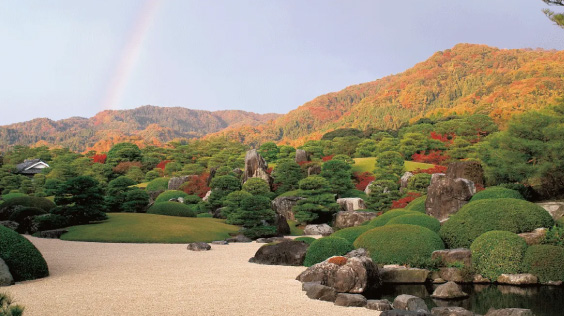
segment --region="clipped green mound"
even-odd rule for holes
[[[371,220],[367,225],[374,227],[379,227],[383,226],[388,223],[388,221],[392,219],[393,218],[404,215],[414,214],[416,212],[406,210],[404,209],[393,209]]]
[[[434,217],[419,213],[414,214],[409,214],[396,217],[391,219],[386,225],[399,224],[406,224],[415,225],[427,228],[437,233],[440,231],[441,225],[439,221]]]
[[[355,243],[354,242],[360,235],[369,230],[373,228],[374,227],[368,226],[357,226],[355,227],[350,227],[342,229],[330,235],[332,236],[329,237],[336,237],[343,238],[347,240],[351,243]]]
[[[528,232],[540,227],[553,227],[554,221],[548,212],[541,207],[533,203],[527,201],[516,199],[485,199],[469,203],[464,206],[456,213],[449,218],[442,226],[440,230],[440,235],[449,248],[468,248],[477,237],[488,231],[501,230],[517,233]]]
[[[46,262],[41,254],[33,244],[25,238],[20,235],[16,232],[12,230],[0,225],[0,256],[6,263],[13,277],[16,282],[35,279],[45,277],[49,275],[48,267]]]
[[[316,240],[312,242],[307,251],[306,256],[304,262],[304,266],[308,267],[323,261],[333,256],[341,256],[355,249],[352,244],[344,238],[332,237],[325,237]]]
[[[11,199],[18,197],[26,197],[27,195],[23,193],[9,193],[1,196],[1,201],[5,202]]]
[[[168,201],[172,199],[185,198],[186,198],[190,195],[182,191],[176,190],[169,190],[167,191],[162,192],[164,193],[159,194],[157,198],[155,199],[155,203],[167,202]]]
[[[471,202],[480,200],[489,199],[493,199],[508,198],[524,200],[523,196],[518,192],[518,191],[502,187],[494,186],[495,187],[490,187],[482,191],[477,193],[471,198]]]
[[[51,201],[45,198],[36,197],[30,196],[23,196],[21,197],[16,197],[12,198],[5,202],[0,206],[0,220],[8,220],[14,211],[19,208],[28,207],[38,208],[48,212],[57,206]]]
[[[148,183],[146,187],[146,191],[150,192],[161,191],[165,191],[169,188],[168,187],[169,178],[156,178]]]
[[[295,238],[294,241],[300,241],[304,242],[309,245],[311,245],[311,243],[313,243],[316,239],[312,237],[297,237],[299,238]]]
[[[412,225],[400,224],[388,225],[372,229],[359,236],[354,243],[355,248],[364,248],[369,251],[374,262],[381,264],[411,264],[431,257],[433,251],[444,249],[444,244],[438,235],[434,232],[424,227]]]
[[[515,274],[521,272],[523,257],[527,249],[527,245],[523,238],[514,233],[506,231],[490,231],[481,235],[472,243],[470,247],[472,254],[472,259],[473,265],[479,273],[490,280],[495,281],[502,274]]]
[[[413,211],[421,213],[426,213],[425,205],[427,197],[427,195],[423,195],[423,196],[416,198],[405,207],[405,210]]]
[[[530,273],[536,275],[539,279],[539,281],[544,283],[550,281],[564,281],[564,248],[551,245],[533,245],[528,248],[523,259],[523,272]]]
[[[156,203],[148,209],[147,213],[152,214],[165,215],[169,216],[190,217],[196,217],[196,212],[190,207],[181,203],[175,202],[170,202],[166,202]]]

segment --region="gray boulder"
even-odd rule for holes
[[[357,294],[353,294],[339,293],[336,297],[334,304],[339,306],[352,307],[362,307],[366,306],[367,302],[367,300],[363,295]]]
[[[5,286],[9,286],[15,283],[13,277],[10,272],[8,267],[4,261],[4,260],[0,258],[0,287]]]
[[[394,310],[391,310],[385,311],[380,314],[380,316],[428,316],[432,315],[428,312],[422,311],[411,311],[392,309]]]
[[[333,302],[335,301],[337,295],[337,291],[334,288],[327,286],[319,284],[315,284],[310,286],[309,286],[306,292],[306,294],[309,298],[314,299]]]
[[[377,213],[373,212],[359,211],[339,211],[335,216],[335,228],[343,228],[359,226],[366,221],[370,220],[377,216]]]
[[[0,226],[3,226],[7,228],[11,229],[15,231],[18,229],[19,225],[17,222],[13,221],[12,221],[6,220],[8,221],[0,221]]]
[[[482,284],[491,283],[491,280],[482,276],[481,274],[475,274],[473,279],[473,283],[478,284]]]
[[[295,161],[296,163],[300,163],[309,161],[309,159],[308,155],[306,151],[302,149],[297,149],[295,155]]]
[[[216,245],[227,245],[230,243],[224,240],[219,240],[221,241],[212,241],[211,244]]]
[[[306,243],[298,241],[285,241],[277,244],[265,245],[259,248],[250,262],[262,264],[275,265],[301,266],[303,264],[308,246]]]
[[[366,209],[365,201],[361,198],[341,198],[336,201],[340,206],[342,211],[355,211],[361,209]]]
[[[195,251],[207,251],[211,249],[211,246],[208,244],[204,242],[196,242],[192,243],[189,243],[187,247],[188,250]]]
[[[531,285],[538,284],[538,278],[535,276],[531,274],[502,274],[498,277],[497,282],[501,284],[518,285]]]
[[[402,192],[407,191],[408,183],[409,183],[409,179],[414,176],[414,174],[408,171],[404,173],[400,179],[400,191]]]
[[[447,265],[457,263],[462,263],[466,266],[471,266],[472,263],[471,258],[472,257],[470,249],[462,248],[458,248],[456,249],[452,249],[438,250],[433,252],[431,257],[434,261],[440,259],[442,264],[446,266]]]
[[[449,216],[457,212],[463,205],[467,204],[470,199],[476,192],[473,182],[466,179],[460,178],[453,179],[448,177],[444,174],[433,174],[431,180],[425,205],[427,215],[433,216],[442,222],[448,219]]]
[[[371,191],[371,187],[370,189],[371,185],[375,182],[373,181],[371,182],[366,186],[365,191],[364,189],[365,194],[370,195]]]
[[[536,245],[540,244],[544,241],[546,234],[548,230],[547,228],[538,228],[531,232],[530,232],[523,233],[517,234],[526,241],[527,245]]]
[[[436,307],[431,309],[431,314],[434,316],[473,316],[476,315],[472,312],[465,309],[461,307]]]
[[[40,231],[39,233],[39,237],[41,238],[60,239],[60,238],[63,234],[68,232],[68,230],[64,229],[56,229],[54,230]]]
[[[244,183],[250,178],[260,178],[266,181],[270,185],[272,184],[272,180],[271,176],[267,172],[268,166],[266,162],[262,156],[258,153],[256,149],[248,150],[245,157],[245,168],[242,181]]]
[[[412,295],[403,294],[396,297],[393,303],[394,310],[395,309],[409,311],[414,311],[416,312],[421,311],[429,313],[429,310],[423,299]]]
[[[564,216],[564,202],[540,202],[536,204],[544,208],[552,216],[554,220],[558,220]]]
[[[273,210],[278,214],[282,215],[288,220],[295,220],[295,216],[292,210],[292,208],[296,205],[298,201],[304,199],[304,198],[296,196],[288,196],[284,197],[277,197],[271,202]]]
[[[207,201],[211,195],[211,191],[212,190],[208,191],[204,197],[202,199],[203,201]]]
[[[228,238],[225,240],[229,243],[248,243],[253,241],[249,238],[241,234],[238,235],[234,237]]]
[[[461,178],[466,179],[474,183],[475,185],[484,186],[484,172],[482,167],[480,163],[476,161],[460,161],[456,162],[449,163],[446,173],[447,177],[452,179]]]
[[[506,309],[497,309],[497,310],[492,308],[487,312],[485,316],[534,316],[533,312],[529,309],[508,308]]]
[[[461,269],[452,267],[448,267],[446,268],[440,268],[439,273],[440,278],[441,278],[446,281],[450,281],[458,283],[471,283],[473,280],[473,275],[471,279],[465,279],[465,277],[462,272]]]
[[[412,268],[408,268],[401,266],[383,266],[385,267],[379,270],[380,276],[383,283],[408,284],[417,284],[426,283],[430,275],[430,271],[426,269]]]
[[[275,214],[275,221],[274,226],[276,227],[276,231],[277,235],[282,236],[291,234],[291,230],[286,217],[280,214]]]
[[[190,175],[185,175],[187,176],[173,177],[171,178],[168,183],[168,190],[179,190],[179,189],[182,185],[188,181],[189,181],[192,176]]]
[[[367,308],[372,310],[381,311],[387,311],[392,309],[392,305],[390,301],[386,299],[382,299],[380,300],[367,300],[366,307]]]
[[[244,172],[240,168],[236,168],[232,170],[232,173],[236,175],[237,177],[241,177]]]
[[[437,287],[431,296],[432,298],[446,300],[456,299],[460,299],[469,297],[468,293],[463,292],[460,286],[454,282],[450,281]]]
[[[333,230],[329,225],[325,224],[314,224],[312,225],[307,225],[304,230],[304,235],[318,235],[327,236],[331,235],[334,231]]]
[[[314,175],[319,175],[321,172],[321,166],[316,164],[315,165],[309,166],[307,170],[307,173],[308,177]]]
[[[319,282],[304,282],[306,283],[302,283],[302,291],[306,291],[306,292],[312,287],[315,285],[321,285],[321,283]]]

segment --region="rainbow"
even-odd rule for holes
[[[109,81],[105,96],[102,102],[102,110],[115,109],[119,108],[120,103],[132,73],[138,61],[140,52],[143,47],[143,44],[152,25],[155,17],[163,0],[146,0],[140,8],[125,46],[123,47],[119,61],[112,76]]]

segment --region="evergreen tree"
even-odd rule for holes
[[[328,181],[324,177],[318,176],[311,176],[304,179],[299,182],[299,187],[301,191],[301,196],[305,198],[298,201],[296,205],[292,209],[295,215],[297,221],[304,224],[318,222],[330,222],[332,219],[332,215],[339,210],[339,206],[336,202],[334,194],[330,192],[330,186]]]
[[[304,173],[299,165],[293,160],[288,159],[284,159],[279,161],[277,165],[275,166],[272,174],[274,181],[274,186],[276,189],[276,193],[280,194],[298,189],[298,184],[300,180],[304,178]]]
[[[351,179],[352,174],[351,171],[351,166],[347,163],[341,160],[331,160],[323,163],[322,167],[321,176],[327,179],[331,192],[340,196],[347,191],[353,188],[354,186]]]
[[[59,207],[52,211],[54,214],[61,215],[68,217],[71,223],[75,224],[85,224],[91,221],[97,221],[106,219],[103,191],[98,182],[93,178],[85,176],[81,176],[70,179],[59,186],[55,194],[55,202]]]
[[[124,211],[123,206],[126,201],[126,194],[131,190],[130,186],[135,185],[136,182],[125,176],[121,176],[109,182],[107,192],[105,199],[106,207],[109,212],[120,212]]]
[[[149,203],[149,196],[147,192],[137,188],[135,188],[130,190],[125,193],[125,201],[123,205],[122,210],[125,212],[138,213],[143,212]]]
[[[213,209],[216,209],[222,206],[225,199],[230,192],[236,191],[241,189],[241,185],[238,179],[232,176],[226,175],[228,176],[218,176],[213,178],[210,185],[212,192],[208,200],[208,201]]]

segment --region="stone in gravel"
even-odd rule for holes
[[[411,311],[399,310],[396,309],[392,310],[384,311],[379,315],[382,316],[428,316],[432,315],[428,312],[422,311]]]
[[[367,299],[362,295],[358,294],[354,294],[338,293],[335,301],[335,305],[341,306],[352,307],[362,307],[366,306],[367,302]]]
[[[437,287],[431,296],[432,298],[448,300],[453,299],[460,299],[465,298],[469,296],[467,293],[463,292],[460,286],[454,282],[450,281]]]
[[[60,238],[63,234],[68,232],[68,230],[64,229],[54,229],[56,230],[51,230],[43,231],[39,232],[39,237],[43,238],[60,239]]]
[[[306,291],[307,292],[312,286],[317,285],[321,285],[321,282],[304,282],[306,283],[302,283],[302,291]]]
[[[306,292],[306,294],[309,298],[314,299],[333,302],[335,301],[337,295],[337,291],[333,288],[326,286],[318,284],[317,284],[309,287],[309,288]]]
[[[431,309],[431,314],[434,316],[473,316],[476,315],[472,312],[465,309],[461,307],[436,307]]]
[[[208,244],[204,242],[194,242],[196,243],[192,243],[188,244],[187,249],[193,251],[207,251],[211,249],[211,246]]]
[[[307,225],[304,230],[304,235],[319,235],[326,236],[330,235],[334,232],[332,228],[329,225],[325,224],[316,224],[314,225]]]
[[[253,258],[251,258],[250,262],[262,264],[279,265],[302,266],[306,253],[309,246],[305,243],[298,241],[286,241],[275,244],[265,245],[258,249]]]
[[[531,274],[503,274],[498,277],[497,282],[501,284],[520,285],[533,285],[538,283],[538,278],[535,276]]]
[[[0,287],[3,286],[9,286],[15,283],[13,277],[10,272],[8,267],[4,261],[4,260],[0,258]]]
[[[228,242],[224,240],[219,240],[221,241],[212,241],[212,244],[217,245],[226,245],[230,244]]]
[[[394,309],[412,311],[424,311],[428,313],[429,310],[423,299],[412,295],[403,294],[396,297],[393,303]]]
[[[471,266],[471,253],[470,249],[462,248],[457,248],[455,249],[438,250],[433,252],[431,258],[434,260],[440,259],[442,264],[445,266],[449,264],[462,263],[466,266]]]
[[[492,308],[487,312],[485,316],[534,316],[533,312],[529,309],[508,308],[506,309],[497,309],[497,310]]]
[[[383,300],[367,300],[366,308],[373,310],[380,311],[387,311],[392,309],[392,305],[390,301],[386,299],[381,299]]]
[[[243,243],[249,243],[253,241],[249,238],[241,234],[231,238],[227,238],[226,241],[230,243],[236,243],[238,242]]]

